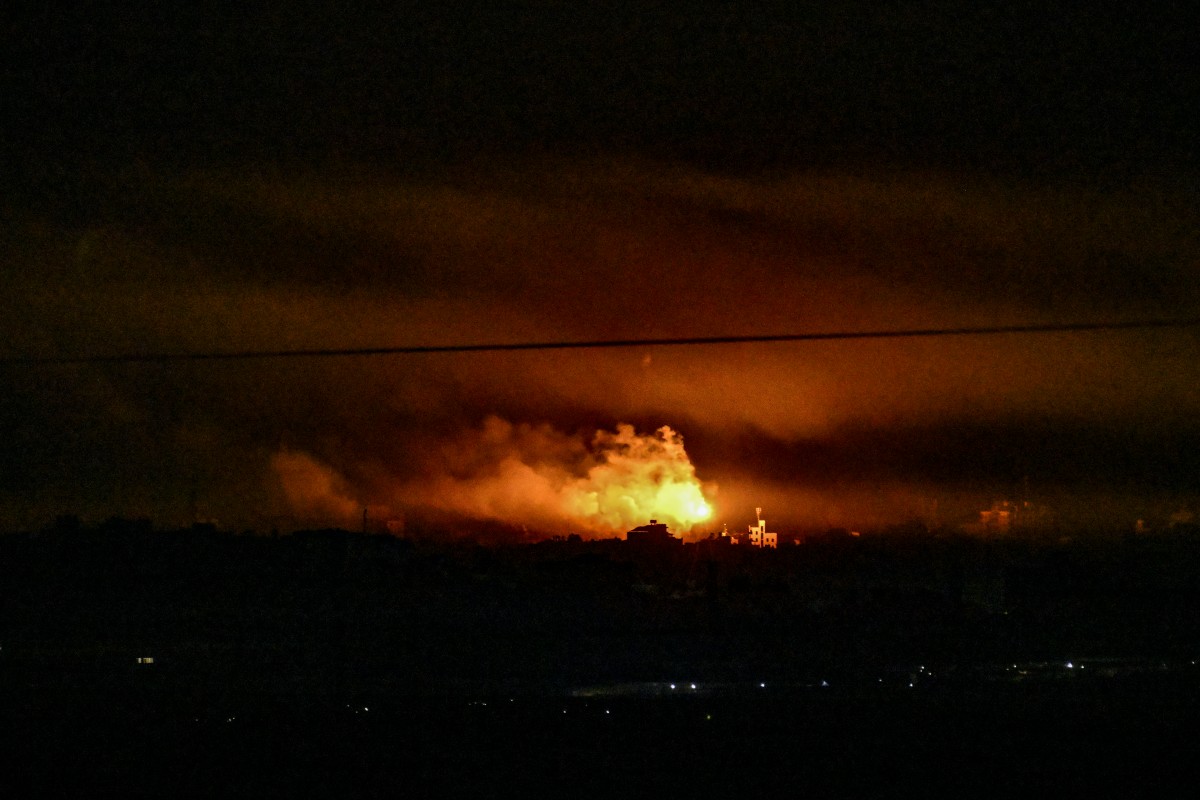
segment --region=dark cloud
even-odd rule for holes
[[[1195,218],[1184,199],[1157,190],[1071,191],[916,173],[869,177],[824,172],[744,179],[649,163],[556,161],[422,176],[312,169],[296,175],[150,171],[110,182],[84,225],[29,215],[7,225],[15,267],[5,278],[7,352],[45,354],[295,348],[724,334],[1046,322],[1197,313]],[[903,517],[940,492],[1003,494],[1028,475],[1045,487],[1190,492],[1197,409],[1194,330],[1085,334],[385,358],[21,369],[3,402],[14,446],[5,452],[5,494],[10,520],[50,513],[50,505],[181,515],[194,497],[250,525],[284,514],[310,515],[365,505],[400,517],[431,474],[427,456],[493,416],[515,424],[550,425],[548,435],[581,445],[624,421],[646,435],[665,424],[682,432],[700,479],[722,486],[717,509],[736,518],[765,494],[780,504],[775,519],[850,521]],[[294,502],[298,485],[323,488],[310,503]]]
[[[886,9],[870,3],[768,3],[739,8],[724,2],[694,2],[684,11],[671,4],[616,2],[588,6],[552,3],[399,3],[351,9],[316,3],[282,9],[216,2],[183,9],[117,7],[37,10],[10,15],[4,66],[7,138],[20,152],[103,159],[157,156],[202,163],[239,156],[304,164],[338,155],[402,165],[452,155],[529,151],[629,153],[714,167],[786,168],[897,163],[1040,175],[1084,171],[1136,176],[1151,165],[1194,163],[1196,74],[1189,36],[1195,17],[1177,3],[1143,3],[1136,11],[982,2],[970,5],[929,0]],[[44,159],[25,160],[31,172],[45,170]]]
[[[1195,181],[1196,84],[1187,15],[1173,4],[1142,5],[1136,14],[929,1],[886,10],[844,3],[670,6],[652,3],[403,4],[365,11],[202,4],[191,10],[41,9],[12,16],[0,73],[4,197],[0,199],[0,353],[18,355],[334,347],[989,325],[1195,315],[1200,307]],[[1189,490],[1197,405],[1195,331],[1179,331],[306,361],[3,369],[0,508],[9,524],[34,524],[61,510],[185,517],[198,510],[261,527],[285,515],[343,514],[351,505],[404,515],[431,468],[426,457],[496,418],[581,447],[624,421],[646,436],[666,424],[682,434],[700,480],[720,484],[716,510],[734,520],[759,504],[776,506],[775,518],[846,524],[922,514],[933,498],[959,496],[964,508],[1011,492],[1014,479],[1120,496],[1129,511],[1144,491],[1172,497]],[[288,487],[309,486],[312,503],[301,503]]]

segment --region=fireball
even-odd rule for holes
[[[581,478],[564,488],[564,509],[572,520],[594,529],[615,532],[626,530],[654,518],[679,531],[687,531],[712,516],[712,508],[683,445],[682,437],[665,425],[651,435],[638,435],[631,425],[621,424],[615,433],[598,431],[593,441],[592,451],[597,463]]]
[[[666,425],[649,434],[639,434],[631,424],[617,424],[615,431],[597,430],[590,440],[555,430],[549,425],[513,424],[494,416],[486,419],[480,429],[465,431],[429,453],[426,477],[400,487],[393,497],[401,503],[450,511],[477,519],[495,520],[548,532],[568,530],[597,535],[617,535],[656,518],[677,533],[686,533],[714,515],[710,499],[717,486],[699,481],[679,434]],[[362,506],[348,480],[331,467],[304,453],[279,453],[271,464],[294,512],[346,521],[353,519]]]

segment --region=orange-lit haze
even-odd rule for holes
[[[563,434],[546,425],[514,425],[493,415],[480,426],[442,444],[430,453],[425,476],[403,484],[385,505],[358,502],[350,497],[346,479],[308,454],[284,452],[275,455],[271,464],[293,514],[299,519],[348,524],[367,506],[370,516],[402,517],[409,509],[431,509],[477,519],[485,519],[548,533],[578,532],[596,536],[619,534],[652,518],[667,523],[674,533],[688,533],[713,516],[710,498],[718,491],[715,484],[701,482],[684,448],[682,436],[666,426],[647,434],[638,433],[631,424],[618,424],[615,431],[599,430],[591,437]]]
[[[763,505],[780,533],[922,521],[954,527],[998,500],[1030,498],[1090,527],[1167,519],[1196,496],[1200,408],[1196,329],[1102,333],[463,353],[379,358],[270,359],[7,369],[0,417],[10,422],[0,462],[0,527],[35,530],[65,510],[92,520],[119,514],[187,525],[197,516],[256,530],[314,525],[361,526],[362,514],[396,532],[579,534],[609,537],[657,518],[691,539],[720,528],[741,529]],[[37,356],[573,341],[1009,325],[1200,315],[1200,217],[1186,197],[1152,189],[1111,192],[1066,190],[917,172],[873,176],[811,171],[747,178],[637,161],[535,160],[426,176],[317,169],[299,174],[151,171],[113,184],[92,218],[50,224],[32,212],[0,225],[13,246],[0,276],[4,354]]]
[[[1087,13],[1061,3],[904,3],[862,14],[841,3],[590,4],[528,2],[384,4],[365,14],[315,7],[215,17],[204,11],[134,24],[122,10],[6,16],[0,254],[0,457],[0,530],[39,530],[60,515],[147,517],[166,527],[212,518],[242,531],[375,521],[412,536],[617,533],[656,517],[689,536],[748,525],[761,505],[780,534],[925,522],[955,530],[998,501],[1030,498],[1083,530],[1167,526],[1179,510],[1200,508],[1200,327],[1006,335],[303,358],[208,358],[232,353],[587,342],[1200,319],[1200,108],[1191,21],[1178,2],[1127,14]],[[132,361],[38,364],[36,360],[132,355]],[[157,353],[205,356],[176,362],[141,359]]]
[[[426,466],[427,475],[403,487],[398,494],[406,506],[421,506],[555,532],[575,531],[592,535],[616,535],[656,517],[677,533],[687,533],[713,515],[709,497],[716,493],[716,484],[702,484],[684,448],[682,437],[666,425],[649,434],[638,433],[632,425],[618,424],[615,431],[599,430],[590,437],[564,434],[547,425],[512,424],[493,415],[480,426],[442,445]]]
[[[294,514],[303,519],[331,520],[343,524],[352,519],[360,512],[360,506],[353,497],[344,479],[332,469],[306,453],[282,451],[271,456],[271,467],[289,506]]]

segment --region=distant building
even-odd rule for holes
[[[760,506],[756,511],[757,524],[748,526],[747,542],[754,547],[777,548],[778,540],[778,534],[766,531],[766,521],[761,517],[762,509]],[[721,532],[721,540],[727,540],[730,545],[738,545],[742,543],[742,536],[735,534],[730,534],[726,525]]]
[[[1189,506],[1184,506],[1169,516],[1168,527],[1173,530],[1179,528],[1192,526],[1196,524],[1196,516]]]
[[[626,541],[631,544],[654,546],[658,546],[674,544],[679,544],[682,540],[671,535],[665,523],[660,523],[655,519],[651,519],[649,524],[636,527],[626,533]]]
[[[1017,504],[1007,501],[994,502],[990,509],[980,511],[979,525],[986,531],[1001,533],[1007,533],[1011,528],[1017,512]]]
[[[1030,531],[1048,528],[1052,522],[1052,516],[1049,509],[1027,501],[1019,502],[1005,500],[994,502],[990,508],[979,512],[978,520],[961,526],[964,532],[972,534],[982,534],[1001,535],[1016,531]]]
[[[778,538],[777,533],[766,531],[766,522],[761,516],[762,510],[760,506],[756,511],[757,524],[748,527],[749,542],[751,546],[758,547],[777,548]]]

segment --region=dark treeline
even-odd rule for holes
[[[808,788],[844,796],[901,783],[978,794],[1003,772],[1007,787],[1120,787],[1131,792],[1195,763],[1200,612],[1200,542],[1190,534],[1080,543],[941,537],[921,532],[857,538],[835,532],[771,552],[712,542],[639,547],[617,540],[561,539],[494,547],[325,529],[278,536],[234,535],[208,526],[157,531],[147,522],[115,520],[91,528],[66,519],[43,532],[0,535],[0,734],[17,770],[5,771],[0,787],[140,789],[189,793],[312,790],[394,792],[398,786],[485,794],[506,785],[541,792],[592,789],[619,794],[645,786],[709,796],[744,788]]]
[[[319,699],[356,694],[404,695],[485,691],[558,691],[595,682],[669,680],[676,676],[712,681],[841,679],[866,680],[922,662],[961,673],[1006,661],[1123,657],[1190,659],[1200,653],[1200,541],[1187,534],[1082,543],[935,536],[918,532],[855,538],[834,533],[773,551],[712,541],[641,548],[620,540],[560,539],[490,548],[464,541],[442,543],[336,530],[304,531],[284,536],[233,535],[206,526],[161,532],[144,521],[111,520],[93,528],[61,523],[43,532],[0,536],[0,587],[4,669],[30,670],[32,684],[45,680],[66,691],[76,679],[91,690],[95,673],[124,681],[138,658],[153,658],[158,680],[173,681],[190,702],[214,703],[239,694]]]

